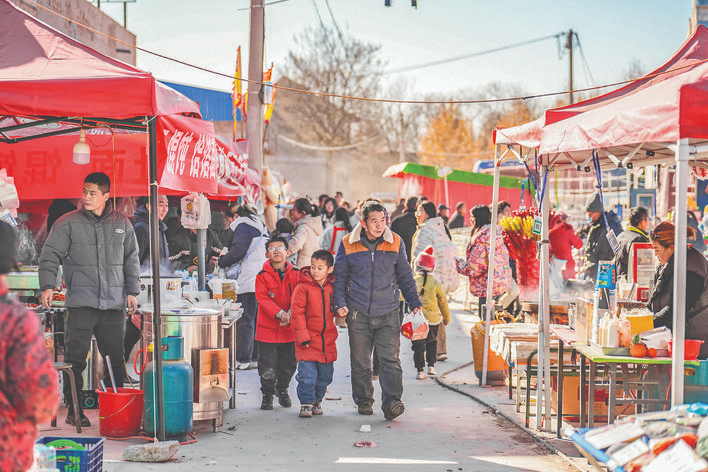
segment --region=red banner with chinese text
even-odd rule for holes
[[[79,137],[75,135],[57,136],[49,138],[30,140],[14,144],[0,144],[0,169],[5,168],[10,176],[14,177],[20,201],[27,201],[60,198],[81,198],[84,177],[93,172],[104,172],[110,177],[112,184],[111,195],[122,196],[145,195],[149,193],[148,179],[147,134],[117,134],[113,137],[107,129],[87,130],[87,141],[91,149],[90,163],[86,165],[77,165],[72,162],[73,148]]]
[[[159,173],[161,186],[176,190],[209,193],[217,193],[218,189],[217,177],[218,163],[218,150],[212,122],[189,118],[179,115],[159,117],[157,124],[157,138],[158,156],[164,156],[164,165]]]

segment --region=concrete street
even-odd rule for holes
[[[290,390],[294,405],[288,409],[276,406],[274,411],[260,411],[259,376],[256,370],[238,371],[237,409],[225,411],[224,426],[219,433],[213,433],[209,422],[197,423],[195,427],[196,443],[182,446],[174,460],[164,464],[123,462],[121,453],[127,445],[145,443],[139,440],[120,441],[106,440],[104,452],[104,470],[111,472],[146,471],[283,471],[288,470],[403,471],[569,471],[577,469],[501,416],[469,397],[443,387],[433,379],[416,380],[409,340],[402,339],[402,362],[404,369],[404,392],[405,414],[394,421],[385,421],[380,408],[380,393],[377,386],[374,416],[358,416],[351,397],[347,333],[341,328],[338,341],[339,357],[336,363],[334,380],[323,403],[324,416],[300,419],[294,378]],[[476,317],[463,310],[460,303],[452,302],[453,321],[448,327],[448,361],[435,365],[439,374],[456,371],[440,379],[490,403],[499,403],[496,407],[511,415],[518,415],[517,423],[523,423],[522,415],[514,413],[513,401],[504,398],[506,388],[481,388],[475,378],[472,357],[469,329]],[[42,428],[39,435],[76,436],[75,430],[63,423],[66,409],[61,408],[58,429]],[[97,410],[87,410],[92,426],[84,431],[85,436],[99,436]],[[358,448],[353,445],[358,441],[372,441],[377,447]],[[573,452],[573,447],[562,441],[558,444],[567,452]],[[359,432],[363,425],[370,425],[372,432]],[[580,461],[578,466],[585,471],[588,463]]]

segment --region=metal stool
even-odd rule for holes
[[[74,415],[77,433],[82,433],[80,412],[77,395],[74,374],[71,368],[71,364],[64,362],[54,362],[52,366],[60,372],[66,372],[69,377],[72,399]],[[56,415],[52,420],[51,425],[52,427],[56,427],[57,421]]]

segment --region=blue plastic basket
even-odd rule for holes
[[[106,438],[76,437],[41,437],[35,443],[45,445],[53,441],[61,439],[65,439],[73,441],[85,447],[86,451],[67,449],[61,449],[56,451],[56,466],[59,471],[64,472],[103,472],[103,446]]]

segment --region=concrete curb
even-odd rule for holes
[[[491,410],[493,414],[501,416],[532,438],[536,442],[564,460],[569,465],[579,472],[585,472],[585,469],[580,468],[577,464],[561,451],[543,438],[537,435],[531,430],[523,426],[513,418],[503,412],[494,405],[489,403],[474,395],[444,382],[440,378],[456,371],[472,365],[472,362],[459,366],[436,377],[435,380],[439,385],[445,388],[468,397]]]

